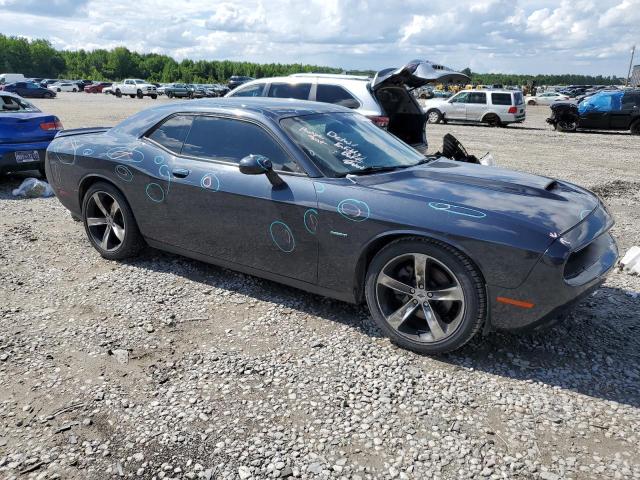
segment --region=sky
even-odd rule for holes
[[[212,0],[0,0],[1,33],[32,38],[46,38],[57,48],[73,50],[125,46],[134,51],[168,54],[177,59],[238,60],[286,63],[298,62],[354,69],[378,69],[400,66],[415,58],[427,59],[458,69],[469,67],[475,72],[526,73],[576,73],[626,76],[632,44],[640,42],[640,0],[428,0],[379,1],[375,0],[246,0],[233,2]],[[634,63],[640,63],[640,51]]]

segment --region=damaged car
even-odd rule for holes
[[[617,247],[610,233],[614,220],[598,197],[579,186],[550,178],[477,164],[449,137],[443,148],[451,158],[440,155],[426,156],[351,109],[332,104],[284,99],[239,97],[169,103],[137,113],[115,127],[71,130],[60,132],[47,151],[46,172],[57,197],[65,207],[82,220],[89,244],[104,258],[118,260],[137,255],[144,244],[343,301],[366,304],[380,330],[400,346],[429,355],[459,349],[479,332],[499,330],[521,331],[543,325],[597,288],[617,261]],[[388,115],[397,115],[400,124],[418,112],[391,109],[395,104],[413,105],[403,96],[414,72],[387,72],[374,86]]]
[[[579,104],[571,103],[557,103],[551,106],[551,115],[546,121],[559,131],[571,132],[581,129],[604,130],[627,130],[636,135],[640,135],[640,89],[630,89],[622,91],[617,90],[609,91],[602,91],[582,100]]]
[[[296,74],[285,77],[265,78],[249,82],[228,93],[225,97],[257,97],[290,98],[301,100],[308,100],[338,105],[352,109],[364,115],[378,126],[383,128],[420,151],[426,152],[428,146],[425,132],[426,116],[417,100],[411,92],[430,83],[446,84],[468,82],[470,77],[444,66],[425,60],[414,60],[399,68],[390,68],[379,71],[373,79],[363,76],[328,74]]]

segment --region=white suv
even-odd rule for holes
[[[228,93],[226,97],[269,97],[316,101],[341,105],[355,110],[371,119],[375,124],[389,131],[418,150],[426,152],[427,146],[425,131],[426,116],[410,91],[428,83],[465,82],[469,80],[467,76],[443,66],[426,61],[416,60],[398,69],[389,68],[378,72],[372,80],[367,77],[360,76],[325,74],[296,74],[285,77],[264,78],[245,83]]]
[[[526,114],[523,95],[521,91],[507,90],[464,90],[449,99],[432,99],[424,102],[423,107],[427,115],[427,123],[438,123],[444,121],[481,122],[494,126],[500,126],[512,123],[520,123],[525,120]]]

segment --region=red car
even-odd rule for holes
[[[97,82],[99,83],[95,83],[85,86],[84,88],[84,92],[89,93],[102,93],[103,88],[111,86],[113,84],[110,82]]]

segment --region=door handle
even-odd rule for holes
[[[190,172],[191,171],[187,169],[177,168],[179,169],[175,169],[172,171],[173,175],[174,176],[178,178],[184,178],[188,176]]]

